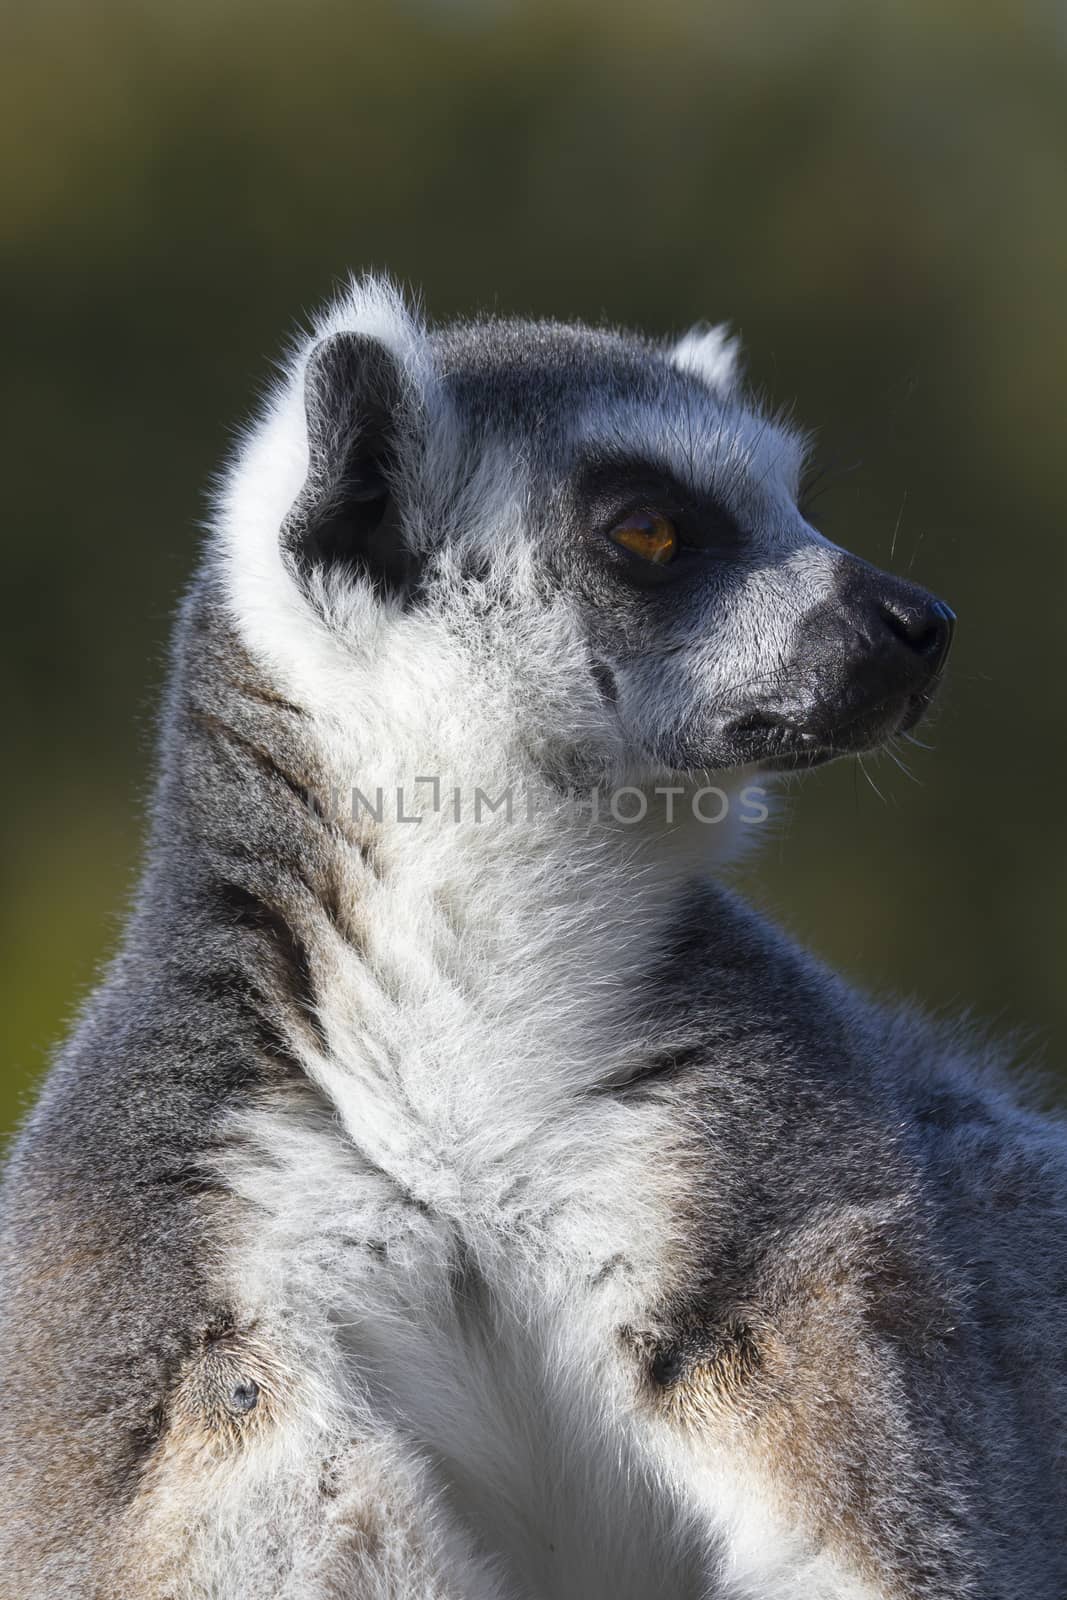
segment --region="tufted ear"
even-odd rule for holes
[[[282,536],[286,555],[302,579],[344,571],[370,578],[381,593],[402,593],[413,577],[414,562],[403,536],[395,498],[398,432],[405,404],[405,382],[395,358],[381,341],[367,334],[345,331],[328,335],[312,348],[303,376],[308,455],[308,479],[283,525]]]
[[[727,324],[716,325],[697,324],[678,340],[671,352],[671,363],[681,371],[689,372],[702,379],[716,392],[725,397],[739,382],[741,353],[739,339],[731,336]]]

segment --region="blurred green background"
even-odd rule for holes
[[[950,688],[907,777],[886,757],[813,776],[794,796],[790,829],[767,847],[750,874],[755,894],[817,950],[870,986],[920,995],[935,1008],[970,1006],[1000,1029],[1023,1029],[1067,1089],[1067,827],[1063,809],[1067,468],[1067,22],[1062,9],[1010,1],[904,0],[877,5],[703,0],[556,4],[183,0],[181,5],[7,1],[0,28],[5,623],[2,634],[6,756],[2,1126],[11,1126],[116,936],[136,868],[170,614],[195,558],[204,487],[293,323],[351,267],[382,266],[422,289],[431,315],[482,308],[623,321],[666,332],[698,318],[730,318],[743,334],[753,380],[815,428],[834,481],[817,505],[823,531],[875,561],[919,578],[950,599],[962,618]]]

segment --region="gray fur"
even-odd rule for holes
[[[669,348],[626,335],[543,324],[486,323],[426,332],[386,285],[359,285],[300,348],[221,496],[216,531],[178,620],[146,870],[120,953],[61,1054],[11,1157],[3,1191],[0,1592],[14,1600],[85,1596],[233,1600],[778,1597],[1059,1600],[1067,1590],[1065,1475],[1067,1142],[1061,1122],[1032,1112],[993,1052],[962,1032],[868,1003],[751,913],[710,870],[740,830],[664,820],[656,785],[728,787],[884,738],[924,706],[944,653],[894,656],[902,686],[882,693],[850,586],[887,583],[818,537],[795,508],[801,441],[750,407],[737,385],[734,348],[715,330]],[[682,585],[628,567],[607,535],[623,479],[641,501],[676,496],[700,546]],[[466,786],[541,785],[542,810],[523,823],[457,821],[407,790],[420,822],[397,821],[391,787],[431,773]],[[649,816],[633,828],[587,804],[621,783],[647,797]],[[917,639],[929,597],[901,584],[881,590]],[[387,792],[382,821],[346,803],[352,785]]]

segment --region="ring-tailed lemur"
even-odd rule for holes
[[[427,330],[386,283],[357,284],[299,349],[221,488],[213,536],[178,626],[147,867],[122,949],[60,1058],[15,1150],[4,1188],[0,1584],[4,1600],[687,1600],[1062,1599],[1067,1590],[1064,1466],[1067,1143],[1062,1125],[1032,1113],[967,1037],[860,999],[718,886],[709,869],[742,839],[759,776],[870,748],[916,720],[937,684],[952,630],[948,607],[830,545],[797,510],[801,441],[744,398],[731,342],[714,329],[670,345],[580,326],[494,321]]]

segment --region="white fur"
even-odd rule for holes
[[[284,561],[279,532],[308,475],[308,449],[304,410],[304,376],[310,354],[318,343],[344,330],[379,339],[392,353],[410,382],[427,396],[433,387],[419,322],[395,289],[384,280],[368,279],[356,283],[316,321],[311,335],[296,346],[260,415],[247,429],[234,462],[216,494],[215,519],[219,534],[215,553],[224,570],[225,588],[241,632],[253,652],[292,693],[316,700],[346,671],[345,651],[337,635],[300,593]],[[373,624],[373,610],[364,606],[363,622]],[[373,650],[373,628],[365,646]]]
[[[679,370],[694,373],[700,377],[714,390],[724,395],[734,388],[738,380],[740,363],[740,341],[731,335],[726,324],[712,326],[697,324],[679,339],[673,348],[671,356],[672,362]]]

